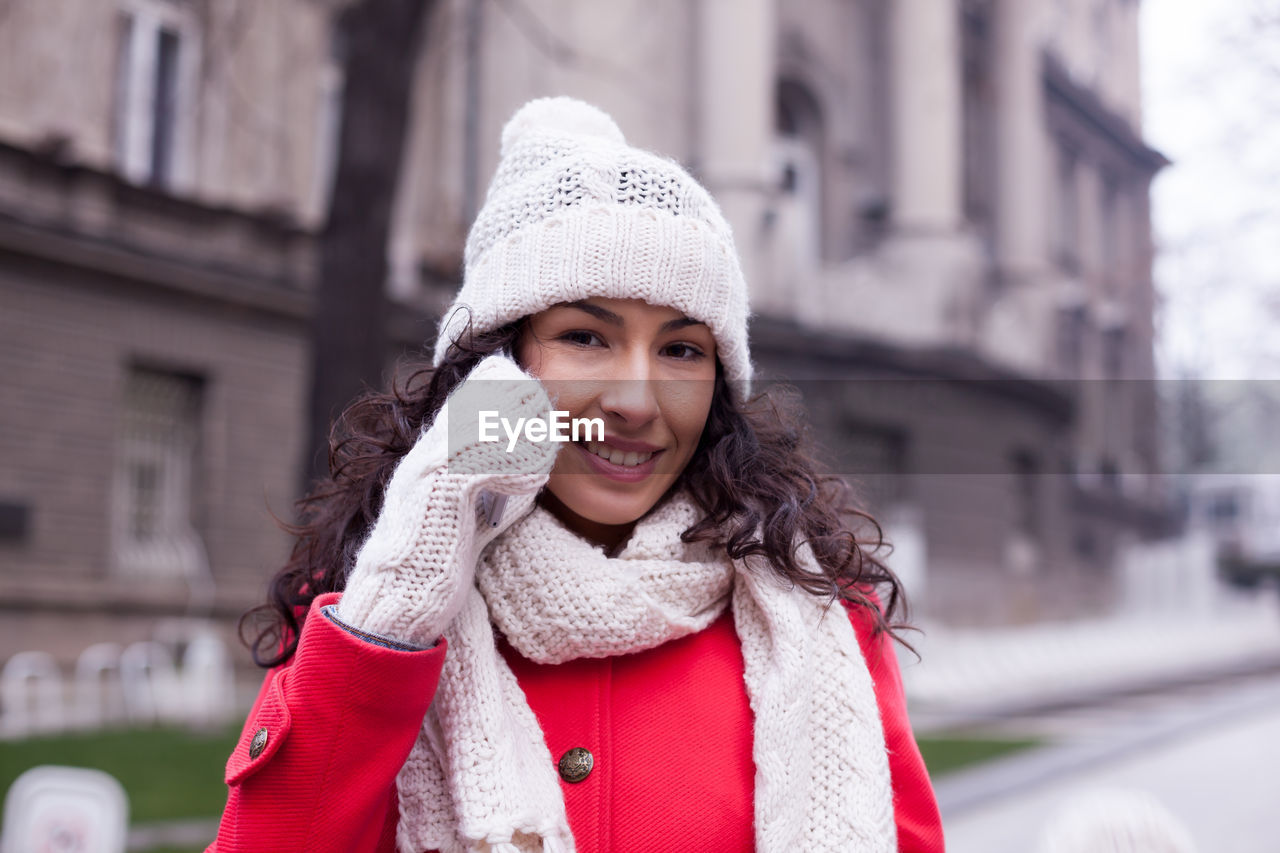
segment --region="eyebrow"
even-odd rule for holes
[[[575,308],[589,314],[603,322],[620,327],[625,324],[621,316],[605,308],[582,301],[562,303],[559,307]],[[659,331],[666,332],[683,328],[693,325],[706,325],[702,322],[686,316],[681,317],[670,320],[663,324]]]

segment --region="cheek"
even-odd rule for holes
[[[575,417],[587,411],[599,394],[598,384],[586,380],[566,378],[556,378],[543,375],[540,379],[557,410],[570,412],[570,417]]]
[[[714,386],[712,382],[681,381],[667,384],[664,391],[663,409],[668,424],[684,444],[695,446],[705,426],[711,405]]]

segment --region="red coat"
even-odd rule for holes
[[[731,616],[728,612],[704,631],[637,654],[540,666],[502,648],[543,729],[553,760],[572,747],[586,747],[594,756],[594,767],[584,782],[561,784],[571,828],[580,851],[743,851],[753,849],[752,717],[743,681],[743,663]],[[341,595],[328,593],[314,602],[293,659],[269,672],[225,771],[230,795],[212,851],[218,853],[393,852],[397,819],[395,779],[413,744],[434,691],[446,651],[443,643],[427,651],[402,651],[371,643],[335,625],[317,610]],[[873,679],[888,747],[900,852],[943,853],[941,824],[932,788],[908,722],[899,671],[887,637],[872,638],[869,619],[852,607],[849,612]],[[259,755],[250,757],[254,736],[265,728],[267,739]]]

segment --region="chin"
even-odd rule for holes
[[[570,512],[586,521],[599,525],[616,526],[632,524],[651,510],[668,490],[670,482],[655,483],[642,490],[637,490],[627,493],[589,481],[589,475],[572,474],[561,477],[552,476],[547,488],[559,503]]]

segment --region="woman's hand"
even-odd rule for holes
[[[548,480],[559,444],[551,441],[533,442],[522,436],[512,448],[500,429],[498,441],[480,441],[481,412],[491,412],[515,425],[519,418],[548,418],[552,406],[544,387],[504,354],[486,356],[453,392],[433,422],[398,465],[384,493],[384,504],[349,576],[337,613],[343,620],[363,630],[423,646],[431,645],[456,614],[473,582],[476,562],[483,547],[532,509],[536,495]]]

